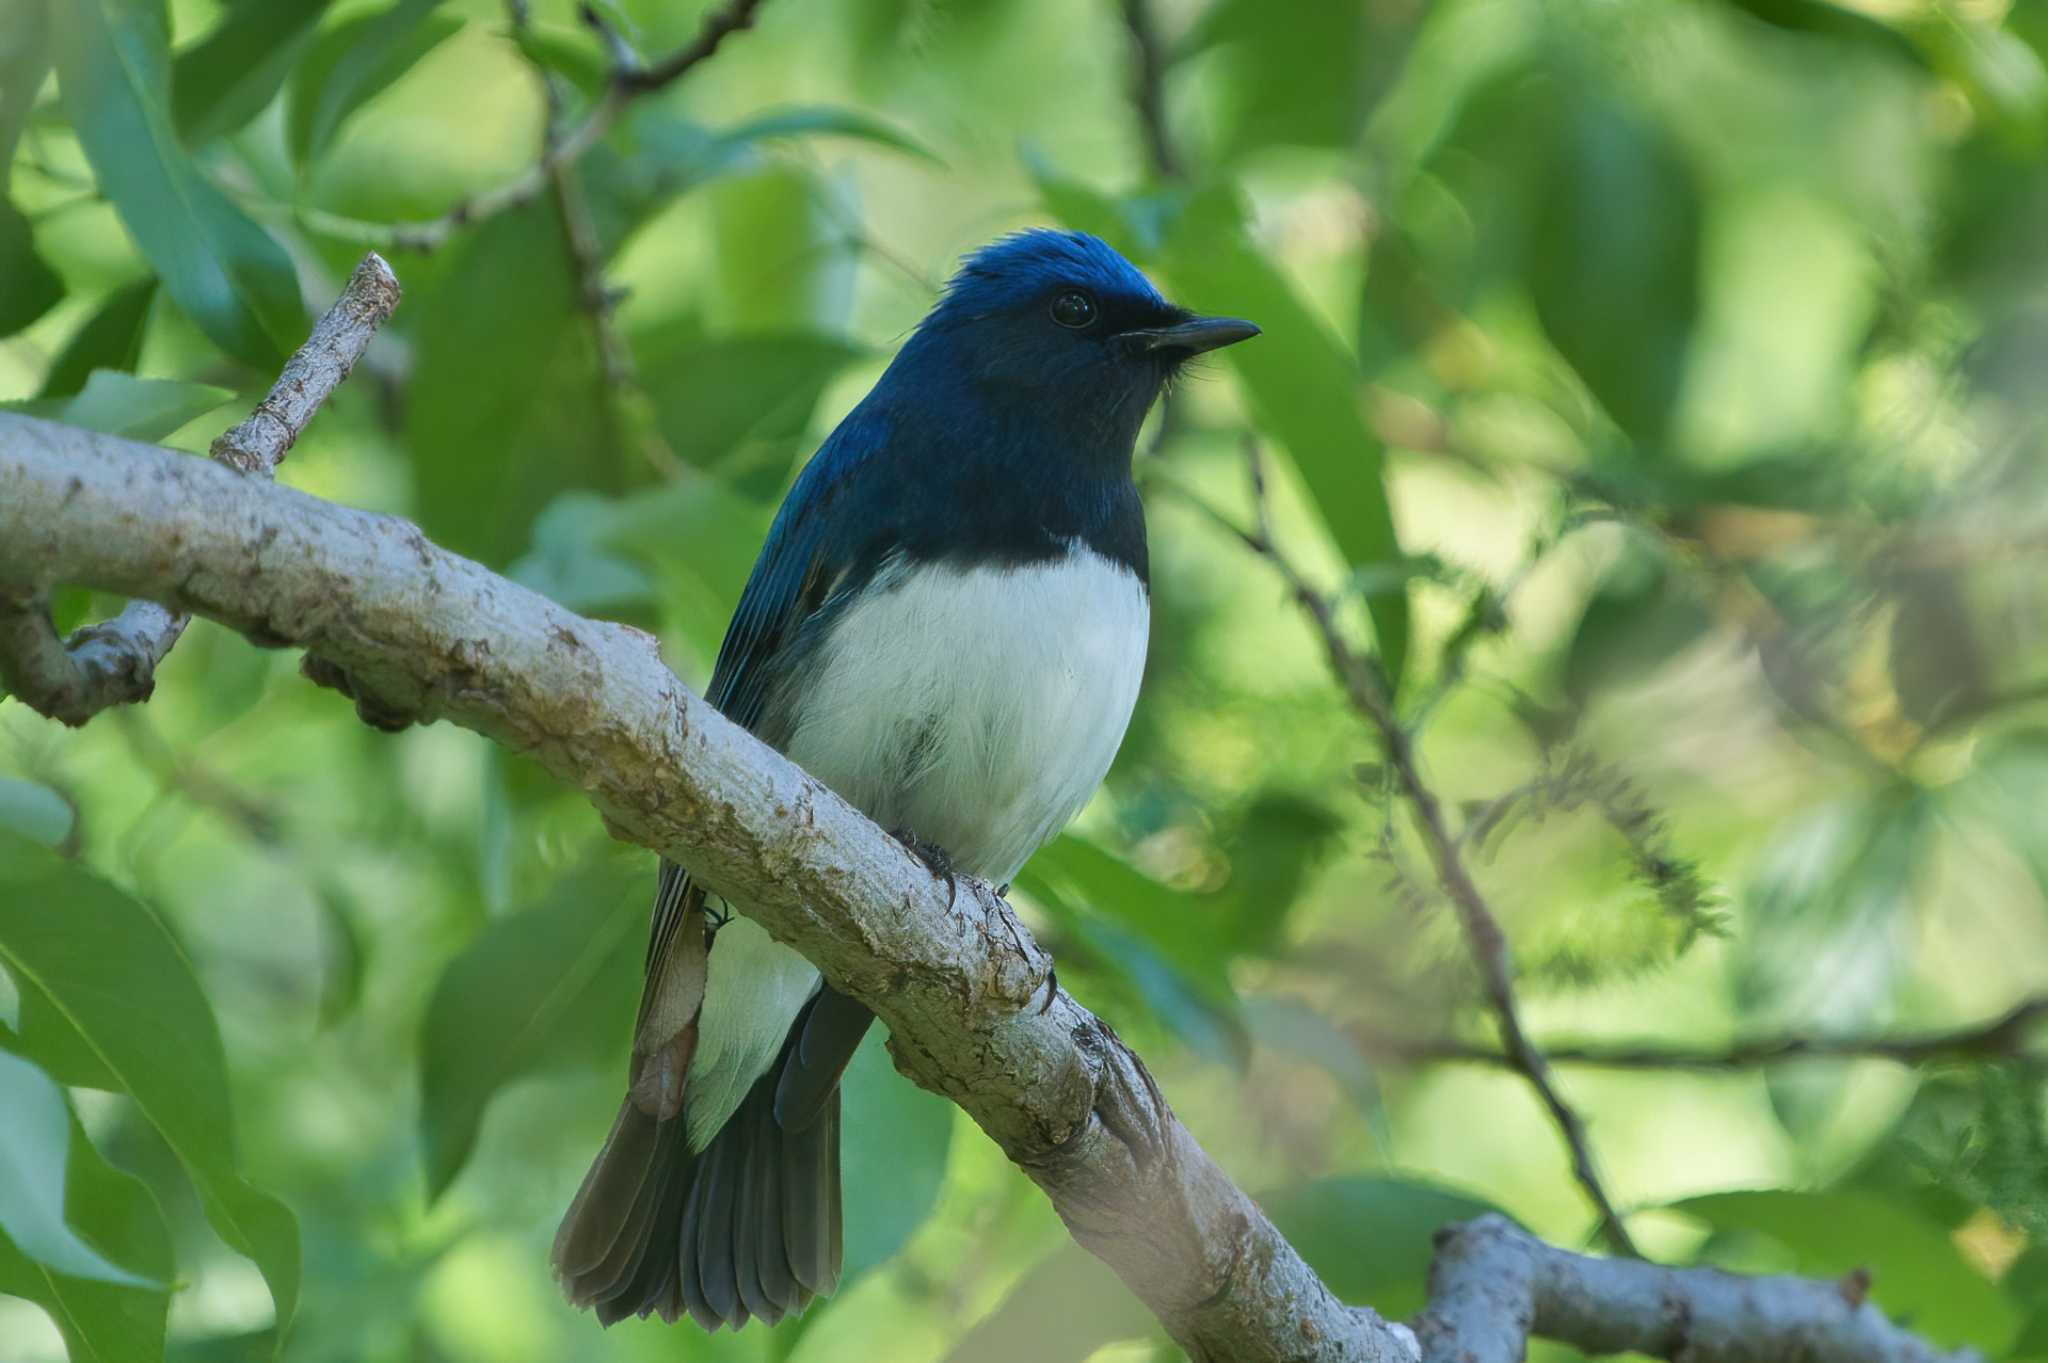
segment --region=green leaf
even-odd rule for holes
[[[1976,752],[1971,770],[1956,789],[1957,798],[1997,831],[2026,862],[2043,893],[2048,895],[2048,729],[2028,728],[1989,737]]]
[[[48,34],[43,0],[0,0],[0,337],[14,334],[44,314],[64,295],[63,283],[35,251],[31,224],[6,195],[17,139],[50,65]]]
[[[844,339],[809,331],[710,337],[686,319],[636,338],[635,347],[663,435],[675,452],[699,467],[717,467],[743,491],[766,501],[778,497],[799,455],[813,414],[827,384],[868,352]]]
[[[179,143],[170,121],[168,40],[160,7],[143,0],[80,0],[54,7],[57,64],[65,109],[104,190],[137,244],[182,310],[225,352],[259,368],[274,369],[304,333],[304,310],[292,261],[275,240],[245,216],[199,172]]]
[[[1149,1336],[1156,1328],[1156,1320],[1142,1302],[1100,1260],[1071,1241],[1044,1257],[1018,1280],[998,1307],[974,1326],[946,1356],[947,1363],[1044,1363],[1048,1360],[1087,1359],[1107,1344]]]
[[[937,166],[944,166],[943,160],[923,143],[883,120],[856,109],[825,105],[804,105],[774,109],[720,131],[718,139],[729,146],[744,146],[775,139],[837,136],[892,149]]]
[[[39,318],[63,297],[64,289],[62,282],[36,252],[31,224],[9,199],[0,196],[0,337],[14,334]]]
[[[196,145],[239,129],[272,101],[295,66],[331,0],[240,0],[201,41],[176,55],[172,73],[172,107],[176,129],[188,145]]]
[[[14,411],[96,431],[142,441],[158,441],[235,398],[233,392],[208,385],[169,380],[143,379],[112,370],[94,370],[80,393],[64,398],[41,398],[0,404],[0,409]]]
[[[1886,54],[1924,70],[1929,66],[1926,57],[1904,34],[1869,14],[1824,0],[1727,0],[1731,7],[1767,25],[1785,31],[1816,36],[1847,45],[1857,45]]]
[[[69,1033],[64,1050],[87,1053],[161,1135],[194,1183],[209,1222],[230,1247],[254,1260],[272,1291],[280,1342],[292,1318],[299,1290],[300,1256],[297,1223],[285,1205],[245,1182],[237,1169],[225,1056],[210,1006],[182,952],[153,914],[118,890],[47,850],[11,835],[0,834],[0,955],[23,993],[24,1050],[60,1080],[68,1080],[60,1061],[34,1047],[27,1017],[34,1004],[50,1027]]]
[[[1689,577],[1672,567],[1662,546],[1648,534],[1628,530],[1621,552],[1607,569],[1581,613],[1564,659],[1564,688],[1575,704],[1583,705],[1602,689],[1637,679],[1673,659],[1712,629],[1714,618]]]
[[[322,154],[342,124],[355,110],[398,80],[432,50],[463,27],[461,18],[431,13],[441,0],[399,0],[385,10],[349,19],[321,32],[291,77],[286,110],[286,144],[294,162],[303,172]]]
[[[1425,1304],[1427,1272],[1434,1252],[1433,1237],[1441,1228],[1498,1210],[1485,1201],[1426,1182],[1398,1177],[1352,1176],[1321,1179],[1259,1198],[1262,1206],[1278,1228],[1336,1296],[1347,1302],[1367,1304],[1393,1320],[1406,1317]],[[1360,1236],[1359,1227],[1372,1227],[1371,1235]]]
[[[65,1221],[66,1172],[71,1143],[71,1114],[62,1090],[47,1074],[25,1059],[0,1050],[0,1108],[8,1117],[0,1129],[0,1231],[19,1251],[56,1274],[133,1286],[144,1286],[148,1280],[111,1262],[84,1241]]]
[[[532,22],[513,29],[509,36],[529,62],[568,81],[587,97],[595,97],[602,92],[609,74],[604,56],[587,30],[537,22]]]
[[[1669,1209],[1696,1218],[1721,1232],[1746,1232],[1766,1237],[1788,1251],[1792,1273],[1833,1280],[1861,1267],[1872,1271],[1872,1299],[1892,1316],[1909,1320],[1914,1330],[1944,1347],[1972,1345],[1997,1353],[2013,1340],[2021,1321],[2016,1305],[1962,1257],[1947,1230],[1891,1203],[1865,1193],[1761,1190],[1708,1195],[1672,1203]]]
[[[520,1078],[553,1068],[618,1060],[629,1042],[641,971],[651,870],[642,856],[614,855],[561,878],[537,905],[496,921],[441,973],[429,1003],[421,1036],[421,1123],[430,1198],[438,1198],[460,1172],[474,1146],[487,1106],[499,1090]]]
[[[1202,312],[1243,316],[1263,326],[1265,335],[1222,352],[1223,361],[1237,371],[1251,395],[1260,427],[1286,447],[1345,560],[1355,567],[1395,563],[1401,559],[1383,480],[1381,446],[1366,424],[1360,408],[1360,375],[1341,342],[1297,295],[1280,271],[1255,249],[1246,233],[1241,201],[1234,187],[1214,186],[1196,195],[1167,233],[1166,266],[1182,296],[1177,300]],[[1385,675],[1398,683],[1407,654],[1409,621],[1406,592],[1392,591],[1368,599]]]
[[[152,276],[123,287],[110,294],[69,339],[55,358],[37,394],[39,398],[66,397],[82,391],[94,369],[133,370],[139,357],[145,328],[158,283]]]
[[[932,1213],[944,1182],[954,1126],[954,1106],[894,1073],[880,1028],[873,1028],[849,1065],[842,1087],[841,1154],[844,1197],[844,1282],[894,1256]]]
[[[1538,196],[1529,280],[1538,316],[1550,339],[1621,429],[1647,452],[1663,454],[1685,375],[1693,331],[1698,319],[1702,212],[1699,185],[1679,149],[1657,124],[1618,101],[1580,89],[1567,99],[1559,119],[1543,193]]]
[[[1236,157],[1275,144],[1347,149],[1355,142],[1369,114],[1400,73],[1417,25],[1416,11],[1360,4],[1322,3],[1293,6],[1280,20],[1266,0],[1225,0],[1206,11],[1181,56],[1212,49],[1219,62],[1205,83],[1216,93],[1224,156]]]
[[[1224,937],[1227,906],[1221,899],[1190,894],[1160,883],[1093,844],[1066,833],[1039,850],[1017,880],[1021,888],[1094,951],[1104,964],[1126,978],[1160,1017],[1194,1045],[1216,1059],[1241,1063],[1249,1049],[1229,975],[1230,952]]]
[[[168,1298],[160,1288],[126,1286],[54,1273],[0,1236],[0,1293],[30,1301],[45,1309],[58,1328],[72,1363],[137,1363],[163,1356]],[[175,1271],[169,1234],[162,1211],[145,1185],[105,1163],[73,1116],[67,1114],[69,1151],[64,1184],[65,1222],[101,1255],[131,1266],[145,1279],[168,1282]]]
[[[51,64],[46,1],[42,0],[0,0],[0,189],[7,185],[16,143]]]
[[[406,415],[422,527],[439,543],[492,564],[505,563],[525,547],[534,517],[572,487],[617,492],[647,470],[628,466],[575,282],[559,213],[550,200],[492,218],[459,241],[445,272],[419,291],[414,373]],[[487,386],[475,383],[478,373],[492,376]]]
[[[21,835],[50,848],[61,848],[72,834],[76,814],[72,807],[58,792],[38,783],[11,778],[0,778],[0,828]]]

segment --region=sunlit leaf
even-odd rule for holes
[[[146,1279],[109,1261],[79,1237],[65,1220],[67,1162],[71,1152],[71,1113],[60,1086],[29,1061],[0,1050],[0,1110],[8,1114],[0,1130],[0,1233],[19,1251],[52,1273],[136,1287],[146,1285]]]
[[[1401,559],[1382,476],[1382,447],[1366,424],[1360,405],[1360,375],[1341,343],[1247,236],[1240,199],[1234,188],[1215,187],[1194,197],[1169,230],[1164,261],[1184,304],[1202,312],[1244,316],[1264,328],[1264,335],[1221,352],[1224,362],[1241,376],[1253,399],[1260,426],[1285,446],[1345,560],[1355,566],[1390,564]],[[1368,602],[1383,668],[1398,683],[1409,646],[1407,595],[1397,591],[1372,596]]]
[[[162,1288],[123,1285],[51,1272],[0,1235],[0,1294],[18,1297],[44,1308],[59,1330],[72,1363],[139,1363],[162,1356],[165,1340],[168,1297]],[[144,1184],[105,1163],[73,1116],[68,1116],[68,1148],[63,1201],[65,1221],[78,1236],[102,1254],[152,1282],[169,1283],[174,1273],[170,1236],[161,1210]]]
[[[1069,1243],[1052,1252],[1023,1275],[998,1307],[974,1326],[947,1355],[947,1363],[1043,1363],[1051,1359],[1087,1359],[1104,1345],[1150,1335],[1158,1326],[1146,1306],[1099,1260],[1078,1245]]]
[[[158,283],[152,276],[114,291],[77,329],[56,356],[36,396],[42,398],[65,397],[81,392],[96,369],[126,371],[133,369],[140,354],[144,331]]]
[[[322,31],[292,73],[286,107],[286,142],[294,162],[303,170],[319,157],[350,114],[395,82],[463,25],[458,17],[432,13],[441,0],[400,0],[373,14],[357,15]]]
[[[467,1162],[490,1100],[508,1083],[550,1068],[624,1060],[639,988],[652,869],[643,857],[612,856],[560,879],[538,904],[498,920],[442,973],[428,1006],[421,1038],[421,1129],[426,1150],[429,1197],[439,1197]]]
[[[1355,141],[1368,115],[1400,71],[1421,12],[1401,7],[1337,3],[1308,4],[1291,8],[1281,20],[1263,0],[1224,0],[1208,9],[1187,43],[1187,52],[1202,52],[1219,62],[1209,81],[1219,95],[1223,154],[1235,157],[1273,144],[1346,148]]]
[[[208,385],[161,379],[143,379],[112,370],[94,370],[79,393],[63,398],[41,398],[0,405],[0,409],[15,411],[96,431],[142,441],[157,441],[233,399],[233,392]]]
[[[230,202],[196,167],[176,137],[169,109],[170,63],[162,8],[145,0],[79,0],[54,7],[55,53],[65,109],[103,188],[138,245],[182,310],[225,352],[259,368],[270,369],[302,338],[305,318],[295,268],[281,246]]]
[[[227,1245],[255,1261],[271,1290],[280,1338],[289,1324],[298,1296],[300,1268],[297,1222],[282,1203],[245,1182],[238,1171],[225,1059],[213,1013],[180,949],[150,911],[103,881],[35,844],[0,833],[0,955],[23,993],[23,1051],[64,1083],[110,1079],[162,1136],[197,1188],[208,1220]],[[39,1005],[46,1027],[71,1033],[60,1053],[39,1048],[28,1024],[31,1002]],[[79,1051],[94,1057],[97,1073],[80,1078],[64,1072],[64,1053]]]
[[[194,146],[242,127],[275,98],[305,48],[330,0],[239,0],[202,40],[177,54],[172,71],[172,110],[178,132],[188,145]]]
[[[1671,1204],[1671,1208],[1725,1233],[1748,1232],[1767,1237],[1791,1254],[1790,1272],[1834,1280],[1862,1267],[1871,1271],[1873,1299],[1890,1314],[1912,1321],[1912,1328],[1944,1346],[1971,1345],[1997,1352],[2012,1340],[2021,1322],[2015,1303],[1965,1260],[1945,1228],[1924,1221],[1902,1208],[1864,1193],[1761,1190],[1706,1195]]]

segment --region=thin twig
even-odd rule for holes
[[[311,228],[332,230],[346,239],[390,251],[433,252],[461,229],[531,203],[550,190],[558,171],[574,165],[608,134],[635,98],[663,89],[712,56],[729,35],[751,27],[763,0],[735,0],[706,16],[694,40],[653,65],[642,64],[621,37],[587,4],[581,15],[605,43],[612,62],[604,93],[579,122],[558,139],[552,139],[540,159],[512,180],[464,198],[436,218],[405,223],[376,224],[308,211],[301,216]]]
[[[1736,1071],[1807,1059],[1881,1059],[1908,1065],[1954,1060],[2005,1060],[2048,1069],[2048,1054],[2027,1049],[2030,1029],[2048,1017],[2048,995],[2030,997],[1992,1019],[1953,1028],[1905,1034],[1793,1035],[1744,1039],[1723,1048],[1682,1047],[1648,1043],[1560,1042],[1542,1047],[1550,1062],[1606,1069]],[[1453,1038],[1406,1037],[1362,1031],[1354,1036],[1366,1054],[1413,1063],[1452,1062],[1516,1068],[1514,1061],[1502,1050]]]
[[[1164,86],[1168,61],[1148,0],[1122,0],[1123,19],[1131,40],[1133,63],[1131,96],[1145,140],[1150,167],[1160,180],[1173,181],[1183,177],[1183,166],[1165,117]]]
[[[642,384],[631,349],[616,324],[616,311],[621,295],[608,284],[603,247],[575,166],[559,159],[554,152],[565,134],[565,102],[560,81],[536,61],[532,68],[543,94],[546,110],[542,163],[547,166],[552,195],[562,220],[564,240],[581,307],[588,320],[605,390],[620,434],[632,440],[648,463],[663,476],[671,479],[684,475],[685,465],[660,435],[651,399]],[[527,0],[507,0],[508,17],[516,34],[531,24]],[[622,39],[599,25],[612,41],[614,69],[638,69]]]
[[[58,639],[40,586],[0,587],[0,685],[43,715],[77,727],[110,706],[144,700],[151,694],[157,667],[184,632],[188,617],[148,600],[132,600],[115,619],[83,629],[66,641]],[[400,286],[388,263],[372,252],[359,264],[341,295],[289,360],[271,390],[247,418],[216,439],[209,450],[214,459],[247,474],[269,478],[320,407],[345,378],[401,299]]]
[[[1422,778],[1412,735],[1395,712],[1379,671],[1371,659],[1352,648],[1339,623],[1335,603],[1308,581],[1279,547],[1272,528],[1262,462],[1255,440],[1247,440],[1246,453],[1257,520],[1251,532],[1233,527],[1246,545],[1276,567],[1320,636],[1330,662],[1354,709],[1377,729],[1397,788],[1407,803],[1433,863],[1438,880],[1456,910],[1500,1034],[1503,1052],[1536,1092],[1569,1146],[1574,1174],[1601,1217],[1603,1235],[1616,1253],[1639,1255],[1601,1179],[1583,1119],[1558,1091],[1543,1052],[1531,1041],[1523,1025],[1513,984],[1513,965],[1507,940],[1495,914],[1466,868],[1457,839],[1451,834],[1438,797]]]

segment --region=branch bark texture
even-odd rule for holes
[[[1681,1363],[1971,1363],[1969,1353],[1943,1354],[1892,1325],[1863,1299],[1864,1283],[1829,1284],[1594,1259],[1550,1248],[1496,1217],[1445,1232],[1433,1276],[1431,1305],[1410,1331],[1340,1302],[1178,1122],[1139,1061],[1106,1024],[1051,984],[1051,962],[988,886],[966,880],[950,891],[890,835],[683,687],[643,633],[583,618],[429,542],[411,523],[333,505],[207,461],[26,417],[0,414],[0,578],[39,590],[75,581],[216,619],[260,642],[304,647],[345,672],[357,698],[394,717],[455,722],[529,754],[586,794],[616,835],[681,861],[884,1019],[899,1069],[962,1107],[1047,1194],[1076,1238],[1115,1270],[1198,1363],[1518,1363],[1533,1332],[1599,1352],[1627,1349]]]
[[[134,599],[112,620],[83,629],[66,642],[58,638],[50,619],[45,593],[38,588],[0,587],[0,684],[42,714],[78,726],[109,706],[148,699],[157,668],[183,633],[189,618],[151,599]],[[209,450],[214,459],[243,473],[269,478],[327,398],[344,380],[401,299],[400,284],[386,261],[371,252],[360,262],[340,297],[286,364],[276,383],[248,417],[215,440]],[[0,572],[0,585],[21,580]]]
[[[411,523],[336,506],[198,459],[33,419],[0,414],[0,580],[88,583],[215,619],[261,642],[302,646],[345,671],[358,700],[418,720],[448,719],[529,754],[586,794],[617,835],[672,857],[817,964],[833,985],[873,1008],[888,1027],[898,1068],[961,1106],[1048,1195],[1077,1239],[1113,1267],[1195,1360],[1347,1360],[1410,1363],[1405,1333],[1337,1301],[1262,1213],[1179,1124],[1140,1062],[1103,1022],[1060,990],[1046,1003],[1052,962],[987,886],[963,881],[956,897],[892,837],[682,686],[641,633],[583,618],[429,542]]]

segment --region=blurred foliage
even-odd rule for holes
[[[1145,697],[1105,794],[1017,885],[1070,987],[1139,1047],[1191,1126],[1347,1298],[1414,1310],[1435,1226],[1491,1205],[1569,1244],[1592,1228],[1542,1110],[1509,1074],[1403,1061],[1415,1042],[1490,1038],[1472,970],[1378,752],[1279,581],[1226,526],[1255,524],[1243,446],[1267,446],[1274,532],[1368,642],[1513,944],[1537,1034],[1709,1048],[1744,1036],[1905,1034],[1993,1019],[2048,980],[2048,7],[2039,0],[1693,0],[1671,5],[1155,0],[1158,91],[1140,88],[1125,5],[1107,0],[767,0],[758,28],[625,117],[550,193],[396,260],[407,302],[281,472],[309,492],[395,513],[570,606],[658,631],[678,672],[701,684],[768,519],[796,467],[877,374],[959,254],[1008,228],[1049,220],[1100,231],[1185,301],[1265,325],[1178,391],[1143,443],[1156,624]],[[766,1360],[1171,1357],[1155,1326],[970,1125],[895,1076],[876,1036],[848,1081],[848,1285],[803,1320],[732,1338],[633,1322],[600,1334],[546,1280],[547,1241],[618,1100],[651,859],[611,845],[581,799],[466,733],[373,734],[281,657],[199,624],[170,659],[151,704],[74,733],[0,707],[0,1284],[1,1360]],[[260,393],[364,248],[516,177],[603,92],[607,50],[562,0],[0,0],[0,403],[198,452]],[[1565,1072],[1639,1238],[1658,1256],[1835,1276],[1868,1264],[1879,1304],[1997,1358],[2048,1359],[2048,1120],[2039,1027],[1974,1063],[1807,1060],[1758,1070]],[[688,41],[706,5],[613,0],[600,9],[648,55]],[[70,590],[55,605],[67,629],[119,606]]]

